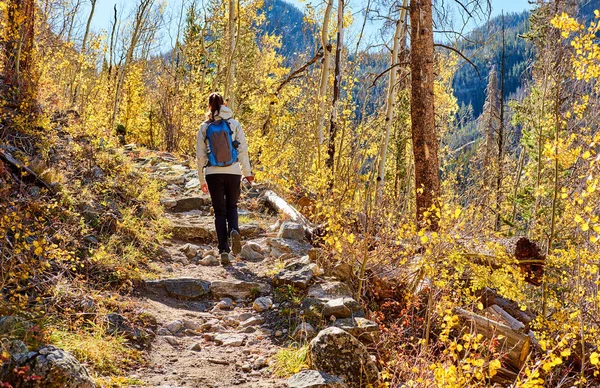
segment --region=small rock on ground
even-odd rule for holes
[[[339,377],[330,375],[324,372],[315,370],[304,370],[290,377],[286,382],[288,388],[346,388],[347,386]]]
[[[322,313],[325,318],[333,316],[337,319],[341,318],[360,317],[364,316],[364,311],[361,305],[357,301],[352,298],[342,297],[344,298],[339,298],[330,300],[326,302],[323,308]]]
[[[273,286],[290,285],[302,289],[307,288],[309,283],[313,277],[313,271],[310,265],[298,262],[288,265],[273,277]]]
[[[263,312],[269,310],[273,305],[273,301],[271,297],[259,297],[254,301],[253,305],[253,309],[258,312]]]
[[[284,222],[281,226],[277,237],[279,238],[292,240],[301,241],[305,239],[305,231],[303,225],[297,223],[289,222]]]

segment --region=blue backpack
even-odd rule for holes
[[[238,161],[238,155],[237,148],[238,142],[233,140],[233,133],[227,120],[221,119],[222,120],[214,121],[209,123],[206,132],[206,138],[209,148],[208,156],[209,166],[227,167]]]

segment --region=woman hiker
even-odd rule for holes
[[[227,107],[220,93],[211,93],[208,100],[209,110],[207,114],[207,120],[202,124],[197,136],[196,152],[198,173],[202,191],[210,194],[214,211],[215,225],[221,262],[223,266],[231,263],[230,251],[236,256],[241,250],[241,238],[239,232],[237,204],[240,196],[240,188],[242,173],[250,185],[254,179],[251,170],[248,152],[248,147],[244,132],[239,122],[233,118],[233,111]]]

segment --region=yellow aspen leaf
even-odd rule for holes
[[[428,242],[429,240],[427,236],[422,236],[421,238],[421,242],[424,244]]]
[[[589,225],[586,221],[586,223],[582,224],[581,228],[584,232],[589,230]]]
[[[599,363],[600,359],[600,354],[599,354],[596,352],[592,352],[590,355],[590,363],[595,366],[596,365]]]
[[[590,151],[585,151],[583,155],[582,156],[583,159],[588,159],[591,155]]]

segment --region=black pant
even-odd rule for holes
[[[214,211],[215,221],[215,227],[218,240],[218,248],[220,253],[225,252],[230,252],[228,237],[233,229],[239,232],[237,204],[240,196],[240,188],[241,176],[230,174],[207,174],[206,180],[211,198]]]

